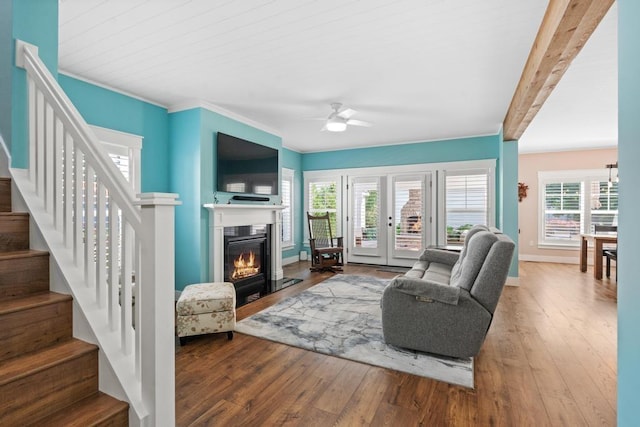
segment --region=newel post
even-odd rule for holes
[[[135,203],[141,207],[142,236],[141,251],[141,278],[138,293],[140,301],[140,343],[142,398],[151,413],[147,425],[175,426],[175,343],[174,316],[175,304],[174,300],[175,290],[174,269],[175,255],[174,207],[180,204],[177,194],[163,193],[145,193],[139,195],[140,200]]]

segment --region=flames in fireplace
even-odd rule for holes
[[[260,268],[259,261],[257,261],[254,252],[250,251],[246,256],[244,252],[239,255],[238,258],[233,261],[234,267],[231,277],[232,280],[237,280],[253,276],[260,272]]]

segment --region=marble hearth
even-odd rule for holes
[[[270,228],[271,248],[270,267],[271,281],[277,281],[283,279],[281,243],[282,223],[282,206],[270,205],[228,204],[207,204],[203,205],[209,212],[209,241],[211,262],[210,269],[210,280],[216,282],[224,282],[224,227],[267,224]]]

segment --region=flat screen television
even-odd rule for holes
[[[217,191],[221,192],[266,195],[278,195],[278,173],[279,169],[278,156],[278,150],[246,140],[218,132],[217,137]]]

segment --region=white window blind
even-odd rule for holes
[[[307,185],[307,211],[313,215],[320,215],[329,212],[331,228],[334,235],[341,235],[340,223],[337,218],[338,206],[338,181],[329,179],[310,180]]]
[[[487,225],[489,213],[488,201],[489,183],[489,176],[487,170],[463,171],[447,171],[445,181],[446,230],[447,244],[455,245],[463,243],[466,230],[477,224]]]
[[[617,225],[618,213],[618,182],[608,182],[608,171],[604,170],[545,171],[539,173],[540,203],[539,245],[575,247],[579,245],[581,233],[593,233],[595,225]]]
[[[123,155],[119,154],[109,153],[110,157],[127,180],[130,182],[130,160],[128,155]]]
[[[595,225],[613,225],[617,226],[618,210],[618,183],[614,181],[610,182],[602,180],[600,181],[592,181],[590,184],[590,225],[589,230],[593,233]]]
[[[544,212],[543,235],[545,241],[557,240],[564,241],[578,240],[581,232],[581,215],[583,209],[582,184],[579,180],[578,182],[562,182],[548,183],[544,186],[545,208]]]
[[[294,246],[293,229],[292,207],[293,201],[293,171],[288,169],[282,168],[282,181],[281,185],[282,203],[284,208],[282,212],[282,240],[283,246]]]

